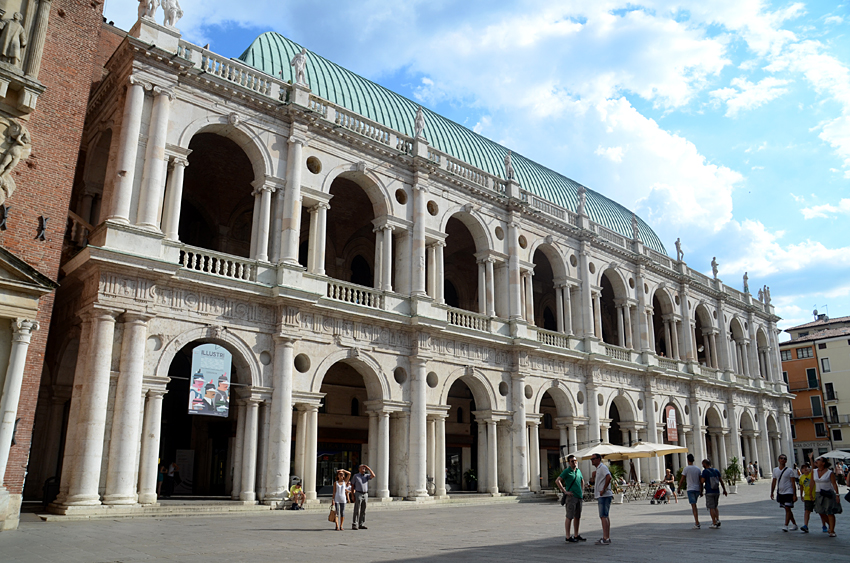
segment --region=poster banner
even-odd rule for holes
[[[674,406],[668,405],[665,410],[667,430],[667,440],[671,443],[678,444],[678,438],[677,423],[676,410]]]
[[[224,348],[215,344],[204,344],[193,349],[188,412],[192,414],[227,417],[229,410],[229,396],[231,361],[232,355]]]

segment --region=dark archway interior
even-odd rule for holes
[[[671,355],[668,350],[663,321],[663,310],[660,301],[655,294],[652,301],[653,311],[653,327],[655,339],[656,351],[656,355],[669,357]]]
[[[709,351],[704,344],[703,332],[704,326],[700,318],[700,314],[695,314],[695,326],[694,333],[696,345],[697,359],[699,364],[708,366],[710,364]]]
[[[364,257],[359,254],[353,258],[351,265],[350,282],[356,284],[371,287],[373,284],[372,271],[368,263]]]
[[[464,473],[469,470],[478,477],[478,461],[477,457],[478,443],[478,436],[477,425],[472,414],[476,409],[475,401],[471,390],[465,382],[458,380],[452,384],[449,390],[447,401],[450,407],[450,414],[446,426],[446,480],[449,487],[456,490],[476,490],[477,482],[473,484]],[[468,449],[467,456],[469,466],[464,466],[464,449]]]
[[[475,242],[468,228],[457,217],[451,217],[447,223],[446,229],[447,237],[444,253],[445,287],[445,300],[448,305],[474,312],[478,312],[478,268],[475,256],[476,249]],[[449,300],[449,282],[454,286],[456,299]]]
[[[554,292],[554,276],[550,261],[543,251],[537,249],[533,256],[533,262],[535,265],[533,279],[534,302],[535,308],[535,324],[542,327],[547,330],[557,330],[557,325],[556,318],[552,310],[556,304],[556,300]],[[547,323],[547,311],[550,318]]]
[[[247,155],[234,141],[213,133],[199,133],[192,138],[189,147],[192,151],[188,158],[189,164],[185,172],[179,230],[180,240],[189,245],[249,258],[253,217],[254,196],[251,183],[254,179],[253,167]]]
[[[616,404],[612,402],[610,407],[608,416],[611,420],[608,436],[609,435],[608,441],[612,444],[619,445],[624,445],[628,438],[624,436],[621,430],[620,425],[621,420],[619,411]]]
[[[613,287],[607,275],[603,274],[600,281],[602,289],[600,301],[601,303],[601,312],[600,310],[603,338],[603,342],[614,345],[618,345],[619,341],[617,315],[614,291]]]
[[[362,255],[374,256],[376,240],[373,222],[375,218],[372,203],[362,187],[350,179],[339,177],[334,180],[330,188],[332,199],[326,222],[327,235],[325,259],[325,269],[328,276],[344,281],[372,287],[374,269]],[[369,270],[366,277],[362,264],[357,266],[357,280],[353,279],[355,267],[353,262],[359,256]],[[352,258],[348,250],[355,246],[360,249]],[[303,221],[302,228],[306,228],[307,222]]]

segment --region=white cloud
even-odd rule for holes
[[[739,112],[755,109],[787,93],[788,89],[783,87],[790,81],[768,77],[756,83],[750,82],[743,78],[738,77],[731,81],[732,87],[723,88],[710,92],[710,96],[717,101],[725,102],[727,106],[726,117],[737,117]]]
[[[837,206],[829,204],[818,205],[810,207],[804,208],[801,211],[805,219],[820,218],[827,218],[831,215],[844,214],[850,215],[850,199],[845,198],[840,200]]]
[[[832,24],[839,25],[843,23],[844,22],[844,18],[840,16],[829,16],[824,19],[824,23],[827,24]]]
[[[624,153],[623,148],[618,146],[616,147],[602,148],[604,147],[600,146],[596,149],[595,154],[602,156],[613,162],[619,163],[622,162]]]

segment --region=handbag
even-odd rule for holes
[[[336,522],[336,514],[334,506],[332,504],[328,517],[328,521],[331,522]]]

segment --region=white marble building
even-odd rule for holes
[[[535,492],[546,486],[562,445],[571,450],[595,441],[665,441],[666,406],[674,406],[681,444],[724,467],[733,456],[766,461],[791,448],[788,394],[782,382],[773,307],[669,258],[653,230],[617,204],[518,155],[504,162],[508,150],[428,111],[416,121],[417,105],[307,52],[302,85],[290,60],[302,48],[275,34],[263,34],[238,62],[184,42],[176,29],[142,18],[106,65],[110,76],[91,98],[86,139],[85,185],[98,187],[99,213],[84,218],[96,225],[86,246],[65,264],[42,393],[45,399],[72,390],[66,426],[48,411],[43,428],[66,428],[65,434],[43,432],[44,449],[32,470],[47,478],[51,466],[61,465],[61,491],[52,509],[66,514],[155,503],[157,460],[167,464],[180,449],[193,451],[193,485],[196,494],[227,494],[246,503],[281,501],[291,473],[303,476],[308,499],[315,499],[333,470],[367,460],[377,474],[375,497],[421,499],[470,485],[488,494]],[[185,417],[189,350],[213,341],[233,353],[234,386],[229,419],[213,421]],[[644,480],[659,478],[659,461],[640,460],[637,469]],[[474,486],[462,477],[469,469],[478,474]]]

